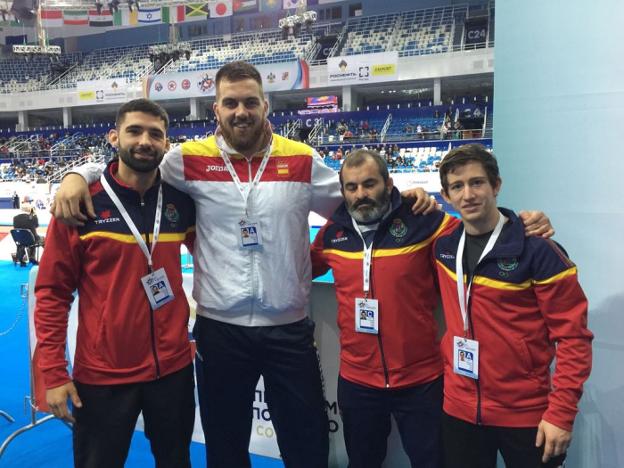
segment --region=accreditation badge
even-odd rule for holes
[[[141,280],[152,309],[155,310],[174,299],[174,296],[164,268],[160,268],[150,274],[143,276]]]
[[[355,328],[357,332],[373,334],[379,334],[379,326],[378,322],[379,318],[379,305],[377,299],[355,298]]]
[[[237,228],[239,239],[239,243],[242,248],[258,247],[262,245],[262,241],[259,223],[249,220],[242,220],[238,223]]]
[[[454,372],[461,375],[474,379],[478,379],[479,361],[479,345],[478,341],[469,339],[462,337],[454,336],[453,339],[454,347],[453,356],[453,364]]]

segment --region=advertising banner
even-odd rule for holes
[[[342,85],[355,84],[385,82],[398,80],[398,51],[338,57],[331,57],[327,59],[328,84],[338,84]]]
[[[203,70],[192,72],[171,73],[149,76],[144,84],[144,97],[154,100],[162,100],[209,96],[215,96],[215,78],[217,70]],[[309,71],[307,63],[303,61],[295,61],[282,63],[261,65],[256,66],[262,77],[264,91],[268,92],[298,89],[307,89],[309,85]]]
[[[125,79],[111,79],[87,81],[77,81],[78,102],[81,104],[122,103],[128,101],[128,94],[127,83]]]

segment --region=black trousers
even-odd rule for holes
[[[497,452],[500,451],[507,468],[555,468],[560,466],[565,459],[565,454],[552,458],[545,465],[541,461],[543,454],[543,447],[535,447],[537,427],[527,428],[515,428],[477,425],[455,418],[444,413],[442,419],[442,429],[445,464],[445,468],[496,468]]]
[[[391,431],[391,415],[395,418],[403,446],[413,468],[437,468],[441,467],[440,420],[442,409],[442,377],[428,383],[403,389],[377,389],[363,386],[338,377],[338,403],[343,424],[344,439],[349,460],[349,468],[380,468],[387,452],[387,439]]]
[[[255,390],[260,374],[264,377],[265,395],[283,461],[287,468],[326,468],[328,464],[329,428],[319,362],[313,336],[314,323],[309,319],[281,326],[248,327],[232,325],[198,316],[193,333],[197,344],[196,364],[201,418],[206,441],[207,465],[211,468],[250,468],[249,447]]]
[[[89,385],[75,382],[78,394],[82,402],[82,408],[73,407],[73,414],[76,421],[73,430],[74,463],[76,468],[123,468],[128,452],[139,413],[143,412],[145,427],[145,435],[149,440],[157,468],[190,468],[190,445],[193,431],[195,410],[193,366],[190,365],[181,370],[152,382],[117,385]]]

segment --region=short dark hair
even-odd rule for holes
[[[247,62],[243,61],[235,61],[226,64],[219,69],[216,75],[215,81],[217,89],[218,89],[220,82],[224,79],[228,81],[233,82],[249,79],[256,81],[262,89],[262,79],[260,73],[254,66]]]
[[[342,172],[345,167],[358,167],[364,164],[368,160],[372,159],[378,165],[379,172],[383,179],[384,183],[389,179],[389,174],[386,162],[377,151],[365,149],[362,148],[349,153],[343,161],[339,174],[340,185],[343,186]]]
[[[454,149],[447,153],[441,162],[439,170],[442,188],[444,192],[448,194],[448,174],[457,168],[471,162],[477,162],[481,164],[485,171],[489,182],[492,187],[496,187],[500,179],[498,164],[495,156],[486,149],[483,145],[477,144],[465,144]]]
[[[117,111],[115,124],[118,129],[123,122],[127,113],[136,112],[140,112],[152,115],[161,119],[165,125],[165,129],[167,129],[169,125],[169,118],[165,109],[155,102],[148,99],[141,98],[126,102]]]

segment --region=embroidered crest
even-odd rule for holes
[[[515,270],[519,266],[517,258],[513,257],[511,258],[503,259],[499,259],[497,263],[497,267],[498,266],[500,270],[507,272]]]
[[[172,223],[176,223],[180,220],[180,216],[174,204],[168,203],[166,207],[164,214],[167,220],[168,220]]]
[[[389,233],[394,237],[397,242],[407,234],[407,227],[404,223],[400,218],[395,218],[392,222],[389,228]]]

